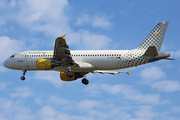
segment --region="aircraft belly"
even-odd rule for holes
[[[76,67],[72,67],[71,70],[73,72],[90,72],[94,69],[90,68],[82,68]],[[56,67],[52,70],[56,71],[60,71],[58,72],[63,71],[68,71],[68,68],[64,66],[62,67],[61,65],[60,67]]]
[[[113,58],[109,59],[108,60],[105,56],[104,58],[98,58],[94,59],[96,58],[92,59],[84,59],[81,61],[86,62],[91,64],[95,67],[92,69],[97,70],[98,69],[99,70],[103,70],[104,69],[109,70],[116,69],[116,65],[118,61],[118,60]]]

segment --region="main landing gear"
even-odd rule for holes
[[[20,77],[20,79],[24,81],[25,79],[25,74],[27,71],[28,70],[23,70],[23,76]]]
[[[89,82],[90,81],[86,79],[86,74],[82,80],[82,82],[84,85],[88,85]]]
[[[74,76],[75,78],[76,74],[75,76],[73,72],[72,72],[70,67],[68,67],[69,71],[66,72],[66,75],[71,78]],[[86,79],[86,75],[85,74],[83,80],[82,78],[82,82],[84,85],[88,85],[89,81]],[[79,78],[83,77],[83,75],[79,75],[81,76],[76,78],[76,79]]]
[[[73,72],[71,70],[71,66],[68,66],[70,67],[66,67],[70,70],[66,72],[66,75],[71,78],[72,77],[74,76]]]
[[[67,71],[66,75],[69,77],[73,77],[73,72],[69,71]]]

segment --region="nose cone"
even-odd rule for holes
[[[6,67],[7,67],[7,61],[6,59],[3,63],[3,66]]]
[[[8,59],[3,62],[4,67],[9,68],[11,67],[11,64],[9,60]]]

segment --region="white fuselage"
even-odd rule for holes
[[[149,58],[142,56],[144,53],[144,51],[133,49],[135,50],[83,50],[71,51],[71,53],[72,59],[81,67],[72,67],[72,71],[75,72],[91,72],[94,70],[112,70],[125,68],[129,67],[136,66],[147,63]],[[38,70],[37,65],[37,60],[40,59],[44,59],[49,58],[47,59],[53,58],[53,51],[26,51],[24,52],[20,52],[15,54],[8,59],[3,63],[4,65],[5,66],[11,69],[22,70],[24,69],[29,70]],[[63,67],[59,66],[51,70],[60,71],[64,71],[68,70],[67,67]]]

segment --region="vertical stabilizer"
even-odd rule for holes
[[[166,30],[169,22],[167,21],[163,22],[159,22],[155,27],[148,35],[141,43],[136,49],[144,50],[148,49],[149,46],[155,46],[158,52],[159,51],[160,51],[161,46],[163,41]]]

